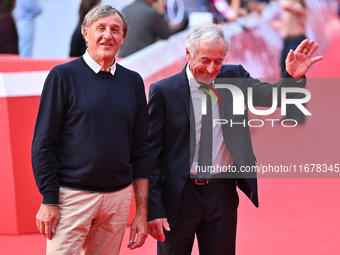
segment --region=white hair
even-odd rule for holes
[[[207,42],[211,42],[216,41],[221,39],[224,41],[226,48],[226,52],[228,52],[230,44],[229,38],[226,36],[221,26],[209,23],[209,24],[202,25],[194,29],[188,33],[185,40],[186,48],[188,49],[190,56],[194,56],[197,50],[200,41],[203,40]]]

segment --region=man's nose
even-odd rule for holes
[[[209,64],[206,68],[209,74],[210,74],[214,73],[215,69],[215,66],[213,62]]]
[[[108,29],[105,29],[103,37],[108,40],[109,39],[111,38],[111,32],[110,28],[106,28]]]

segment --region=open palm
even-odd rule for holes
[[[312,40],[305,39],[305,40],[301,42],[295,50],[296,51],[290,50],[290,51],[287,56],[286,61],[286,70],[291,76],[295,78],[299,78],[303,77],[311,66],[315,63],[319,61],[324,57],[320,56],[319,56],[312,58],[312,56],[318,48],[318,43],[314,44],[314,41]]]

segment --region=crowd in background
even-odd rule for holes
[[[0,3],[0,53],[5,54],[20,54],[21,57],[32,57],[33,44],[34,42],[35,18],[43,12],[41,8],[36,0],[2,0]]]
[[[180,18],[175,20],[170,17],[170,13],[167,9],[168,5],[166,0],[136,0],[121,10],[128,18],[130,29],[127,37],[124,41],[119,53],[118,57],[126,57],[139,50],[155,42],[160,39],[166,39],[171,35],[187,28],[189,24],[190,14],[195,13],[210,13],[212,18],[211,22],[217,23],[230,22],[234,21],[239,17],[243,17],[247,15],[251,12],[255,12],[261,15],[261,12],[271,0],[178,0],[174,6],[172,11],[177,13]],[[72,37],[71,44],[70,56],[73,57],[81,56],[85,51],[86,47],[80,31],[81,29],[81,24],[85,14],[96,5],[100,4],[100,0],[82,0],[79,9],[79,21],[75,31]],[[183,16],[179,15],[183,9]]]
[[[183,10],[183,15],[177,20],[172,19],[169,15],[167,0],[136,0],[122,10],[128,16],[130,24],[129,37],[125,42],[127,46],[123,46],[120,57],[125,57],[151,44],[160,39],[166,39],[171,35],[187,28],[188,26],[191,13],[210,13],[212,16],[212,22],[216,23],[231,22],[235,21],[238,17],[243,17],[252,12],[260,13],[271,0],[181,0],[173,1],[175,4],[172,11],[178,14]],[[43,12],[37,0],[2,0],[0,3],[0,54],[18,54],[22,57],[33,57],[32,51],[34,40],[34,19]],[[69,56],[74,57],[80,56],[85,52],[86,44],[81,33],[81,25],[84,17],[87,12],[94,7],[100,4],[101,0],[82,0],[79,7],[78,16],[78,22],[70,41],[70,47]],[[143,38],[144,41],[135,46],[136,36]],[[138,29],[144,29],[145,34],[141,36]],[[144,12],[141,11],[135,12],[134,9],[141,7]]]
[[[81,31],[81,27],[85,16],[90,10],[99,5],[100,5],[101,1],[99,0],[82,0],[80,5],[79,8],[78,14],[79,16],[78,23],[74,32],[72,36],[70,48],[70,52],[69,56],[72,57],[78,57],[84,54],[84,53],[86,49],[86,44]]]
[[[171,35],[195,25],[194,15],[198,16],[198,20],[205,20],[203,14],[209,14],[212,22],[219,24],[237,22],[241,25],[244,30],[248,28],[240,21],[250,15],[256,15],[260,18],[267,5],[271,2],[276,2],[281,4],[283,12],[282,17],[287,17],[282,19],[283,25],[273,26],[280,29],[284,40],[286,43],[296,26],[301,28],[298,32],[302,36],[306,36],[305,29],[307,6],[308,2],[297,0],[178,0],[174,1],[160,0],[136,0],[121,10],[128,17],[130,28],[127,37],[118,55],[120,57],[126,57],[161,39],[166,39]],[[22,57],[33,57],[32,51],[34,40],[34,21],[37,16],[41,14],[43,10],[39,5],[37,0],[2,0],[0,3],[0,54],[18,54]],[[69,56],[74,57],[82,56],[86,49],[86,45],[81,32],[81,27],[85,14],[94,7],[101,4],[101,0],[81,0],[78,12],[78,23],[70,39]],[[287,8],[289,2],[299,5],[299,2],[304,4],[304,8],[301,15],[298,11]],[[287,45],[282,48],[286,52],[288,47]],[[284,63],[281,63],[281,68],[284,68]],[[282,56],[287,55],[283,51]],[[340,0],[336,0],[340,4]]]
[[[15,7],[15,1],[13,0],[2,0],[0,3],[0,53],[17,54],[18,54],[18,35],[16,26],[12,13]]]

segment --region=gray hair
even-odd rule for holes
[[[95,22],[100,19],[117,13],[121,18],[123,22],[123,37],[126,38],[128,29],[128,21],[126,17],[122,12],[115,8],[114,8],[110,5],[106,5],[102,6],[98,6],[89,11],[85,16],[82,25],[81,31],[84,36],[84,29],[88,27]]]
[[[202,25],[190,31],[186,37],[185,42],[186,47],[192,57],[194,56],[197,50],[200,41],[203,40],[207,42],[212,42],[221,39],[225,42],[226,49],[226,53],[228,52],[230,43],[229,39],[225,34],[221,26],[213,24],[209,23],[211,24],[208,24]]]

